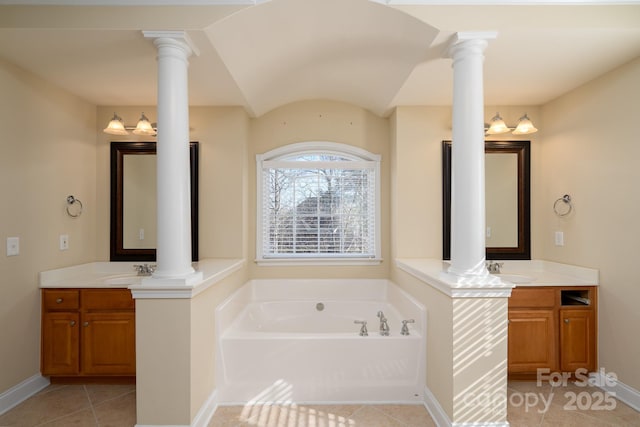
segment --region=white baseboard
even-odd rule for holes
[[[31,377],[0,394],[0,416],[49,385],[50,383],[49,379],[39,374],[37,374]]]
[[[431,417],[438,427],[452,427],[452,421],[444,410],[439,403],[428,387],[425,387],[424,394],[424,404]]]
[[[441,406],[438,401],[429,389],[425,386],[424,397],[424,404],[431,417],[438,427],[509,427],[510,425],[508,421],[502,422],[472,423],[456,423],[452,422],[448,415]]]
[[[602,370],[590,374],[590,382],[605,391],[611,393],[614,397],[640,412],[640,391],[637,390],[621,382],[616,378],[607,374]]]
[[[190,425],[169,425],[171,426],[163,425],[148,425],[136,424],[136,427],[206,427],[211,420],[218,406],[217,397],[217,390],[214,390],[211,394],[207,400],[201,407]]]
[[[192,422],[191,427],[207,427],[213,416],[218,406],[217,391],[215,388],[206,401],[201,407],[196,416]]]

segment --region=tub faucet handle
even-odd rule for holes
[[[389,328],[387,320],[382,311],[379,311],[376,316],[380,318],[380,334],[383,336],[389,336]]]
[[[354,324],[360,324],[362,325],[360,329],[359,335],[362,336],[368,336],[367,323],[368,322],[364,320],[358,321],[360,320],[354,320]]]
[[[406,335],[404,336],[410,335],[409,330],[407,324],[410,323],[415,323],[415,320],[413,319],[409,319],[407,320],[402,320],[401,336],[402,335]]]

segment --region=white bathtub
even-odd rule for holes
[[[423,306],[387,280],[358,280],[257,280],[249,282],[216,309],[217,328],[220,342],[217,360],[218,401],[223,404],[257,401],[262,402],[287,401],[324,403],[343,402],[422,402],[425,382],[425,330],[426,314]],[[390,327],[390,336],[380,336],[378,311],[383,311]],[[414,319],[415,323],[409,325],[410,336],[401,336],[401,320]],[[359,336],[360,327],[354,320],[367,320],[369,336]]]

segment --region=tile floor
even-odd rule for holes
[[[0,416],[0,427],[33,427],[37,426],[58,427],[76,426],[81,427],[130,427],[135,425],[135,385],[51,385],[36,395],[4,414]],[[419,405],[319,405],[290,404],[286,405],[254,405],[219,407],[208,427],[431,427],[435,425],[425,408]],[[623,427],[640,427],[640,414],[621,402],[606,400],[600,389],[579,387],[574,385],[553,388],[548,385],[537,386],[535,382],[510,382],[508,389],[508,419],[512,427],[572,426]],[[587,405],[589,409],[578,410]]]

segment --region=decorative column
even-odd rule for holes
[[[448,272],[460,278],[473,281],[483,280],[489,276],[485,265],[485,215],[484,124],[483,73],[484,52],[488,40],[496,37],[496,32],[468,33],[456,33],[448,52],[453,61],[453,108],[452,157],[451,232],[451,263]]]
[[[191,284],[203,276],[195,273],[191,265],[191,235],[189,137],[188,68],[188,58],[197,51],[184,31],[143,31],[144,37],[153,39],[158,52],[158,86],[157,103],[158,125],[157,152],[157,268],[149,282],[158,282],[178,284]]]

